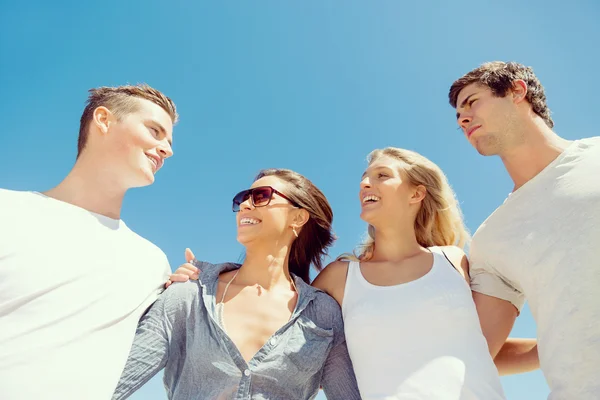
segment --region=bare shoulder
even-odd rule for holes
[[[340,261],[336,260],[327,265],[318,275],[312,283],[313,286],[323,291],[333,297],[341,305],[342,303],[348,270],[349,263],[346,261]]]
[[[329,288],[336,287],[345,284],[346,277],[348,269],[348,262],[336,260],[328,264],[318,275],[315,279],[312,284],[316,287],[322,290],[327,292]]]
[[[455,268],[457,268],[459,271],[468,282],[470,281],[469,276],[469,263],[468,258],[464,251],[460,247],[456,246],[441,246],[440,248],[442,249]]]

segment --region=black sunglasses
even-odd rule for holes
[[[234,196],[232,207],[233,212],[239,212],[242,203],[250,198],[253,206],[256,207],[263,207],[269,205],[274,193],[276,193],[283,198],[287,200],[296,207],[300,206],[288,197],[270,186],[262,186],[255,188],[244,190]]]

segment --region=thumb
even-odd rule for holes
[[[191,263],[195,258],[195,257],[192,251],[188,248],[186,248],[185,252],[185,256],[186,262]]]

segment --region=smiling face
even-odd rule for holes
[[[112,114],[108,115],[109,123],[104,134],[103,146],[105,151],[111,152],[105,156],[110,159],[111,169],[119,171],[119,179],[124,186],[128,188],[148,185],[154,182],[154,175],[164,164],[165,159],[173,155],[172,146],[173,124],[171,118],[164,109],[150,101],[143,99],[136,99],[140,103],[138,109],[118,119]]]
[[[293,225],[294,218],[301,210],[293,205],[287,200],[277,193],[273,193],[270,201],[268,205],[260,207],[254,207],[250,197],[243,201],[240,205],[240,211],[236,214],[237,230],[237,239],[242,245],[247,246],[252,243],[292,242],[293,238],[290,226]],[[263,186],[270,186],[285,195],[288,184],[284,181],[275,176],[264,176],[253,183],[251,188],[255,188]]]
[[[412,185],[403,169],[405,164],[393,157],[382,155],[372,161],[363,175],[360,185],[359,197],[361,204],[361,212],[360,217],[366,222],[376,227],[388,224],[402,224],[414,221],[422,197],[415,196],[420,189]]]

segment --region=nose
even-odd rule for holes
[[[254,209],[252,203],[250,195],[247,199],[240,204],[240,211],[248,211]]]
[[[361,190],[371,188],[370,179],[366,176],[365,176],[360,183],[360,188]]]
[[[165,143],[161,144],[157,149],[160,156],[164,159],[171,157],[173,155],[173,151],[171,146],[166,140]]]
[[[466,130],[471,123],[472,121],[472,117],[470,116],[466,116],[460,115],[458,119],[458,123],[460,127],[461,127],[463,131],[467,131]]]

